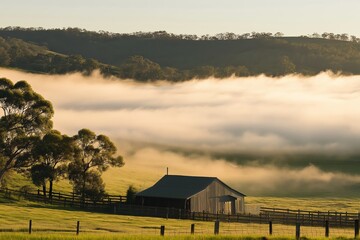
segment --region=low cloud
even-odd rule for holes
[[[306,78],[294,75],[278,78],[261,77],[196,80],[173,84],[163,82],[144,84],[136,83],[130,80],[104,79],[96,73],[89,77],[85,77],[80,74],[62,75],[39,75],[4,69],[0,69],[0,76],[16,81],[26,79],[35,90],[53,103],[55,110],[54,124],[56,129],[73,136],[80,128],[89,128],[98,133],[103,133],[120,143],[119,150],[126,153],[128,162],[137,162],[138,166],[150,167],[159,164],[163,167],[173,164],[173,168],[180,174],[212,175],[223,179],[252,194],[282,194],[277,190],[281,188],[285,194],[295,194],[301,188],[304,194],[319,193],[327,193],[329,188],[349,191],[359,186],[359,175],[355,172],[360,169],[360,149],[358,145],[360,141],[360,76],[338,76],[326,73]],[[130,143],[141,146],[126,149],[122,146]],[[152,157],[146,157],[145,151],[150,151]],[[328,168],[330,162],[335,166]]]
[[[254,163],[247,165],[240,165],[228,162],[224,159],[214,158],[208,155],[189,154],[185,155],[170,151],[165,151],[147,147],[138,149],[131,154],[127,155],[127,158],[131,159],[130,166],[134,168],[146,169],[150,172],[155,173],[159,179],[166,171],[165,166],[169,168],[169,174],[205,176],[215,176],[242,192],[249,195],[282,196],[357,196],[357,190],[360,183],[360,175],[350,175],[337,172],[325,172],[312,165],[302,168],[295,169],[287,167],[279,167],[271,164],[261,165]]]

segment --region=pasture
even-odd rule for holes
[[[112,239],[201,239],[259,239],[264,236],[270,239],[293,239],[295,235],[295,226],[273,225],[274,231],[273,235],[269,237],[267,224],[242,223],[236,223],[220,222],[220,236],[214,236],[214,223],[200,221],[142,217],[76,211],[70,208],[64,208],[26,201],[14,201],[0,198],[0,239],[43,239],[99,239],[103,240]],[[318,211],[360,212],[360,198],[296,198],[274,197],[246,197],[245,203],[251,208],[269,207]],[[108,193],[116,195],[124,195],[128,186],[132,184],[140,190],[151,185],[160,177],[155,174],[140,174],[133,169],[124,167],[120,169],[111,169],[103,175]],[[309,238],[322,238],[325,230],[321,227],[302,227],[300,235]],[[18,189],[25,185],[31,186],[34,191],[36,187],[30,184],[29,180],[15,173],[12,177],[10,188]],[[331,229],[330,231],[330,238],[340,237],[353,238],[355,229]],[[66,181],[62,180],[55,185],[55,192],[71,192],[71,185]],[[165,237],[159,237],[161,224],[166,226]],[[32,220],[33,232],[30,236],[27,232],[30,218]],[[190,225],[195,223],[195,236],[190,236]],[[80,235],[76,236],[76,221],[80,221]]]
[[[317,197],[269,197],[247,196],[245,201],[248,206],[254,208],[260,207],[296,209],[316,211],[327,211],[350,212],[360,212],[360,198],[340,198],[342,197],[335,198],[325,197],[327,198]],[[139,170],[129,164],[119,169],[117,168],[111,168],[103,174],[103,178],[106,185],[106,191],[112,195],[126,195],[126,189],[132,184],[136,189],[141,190],[151,186],[159,179],[163,176],[161,173],[154,173],[144,170]],[[9,188],[14,189],[19,189],[24,186],[29,186],[34,192],[38,188],[32,184],[30,180],[18,174],[12,174],[12,175],[9,181]],[[72,187],[67,180],[61,180],[54,184],[54,192],[68,193],[72,191]]]
[[[164,239],[160,237],[160,225],[166,226],[165,235],[165,239],[258,239],[263,236],[273,239],[283,239],[295,237],[295,226],[275,224],[273,226],[273,235],[270,237],[268,224],[242,223],[232,223],[224,221],[220,223],[220,234],[214,237],[214,222],[144,217],[139,217],[122,215],[106,214],[77,211],[70,209],[54,207],[50,205],[25,201],[14,201],[1,199],[0,210],[0,239],[119,239]],[[324,234],[324,227],[302,227],[300,235],[309,238],[321,238]],[[354,236],[354,229],[348,228],[334,228],[330,230],[330,237],[345,237],[350,238]],[[80,220],[80,234],[76,237],[76,222]],[[195,224],[195,236],[190,235],[190,228],[191,224]],[[32,234],[28,235],[28,226],[30,218],[32,221]]]

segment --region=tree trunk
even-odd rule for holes
[[[53,192],[53,180],[50,180],[49,183],[49,193],[48,193],[50,201],[52,198],[53,193],[52,195]]]
[[[45,200],[46,198],[46,184],[43,184],[43,196]]]
[[[84,202],[85,202],[85,194],[86,180],[86,172],[84,172],[83,175],[83,183],[82,190],[81,194]]]

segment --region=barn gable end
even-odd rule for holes
[[[229,187],[220,180],[217,179],[214,181],[202,191],[191,197],[190,200],[191,211],[195,212],[199,212],[203,211],[213,213],[222,213],[229,214],[244,213],[245,209],[244,200],[245,195],[240,193],[233,189]]]

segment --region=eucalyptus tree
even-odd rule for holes
[[[41,137],[52,128],[52,123],[51,118],[53,115],[53,108],[51,103],[43,98],[40,94],[36,93],[26,81],[20,81],[14,84],[9,80],[5,78],[0,78],[0,106],[2,110],[0,121],[0,181],[4,179],[5,174],[11,170],[20,170],[31,165],[33,160],[32,155],[32,150],[36,143]]]
[[[74,136],[75,154],[74,160],[68,165],[68,172],[70,181],[73,185],[76,192],[81,195],[84,200],[87,197],[100,196],[105,194],[104,185],[101,178],[102,172],[106,171],[110,166],[115,167],[120,167],[124,165],[123,158],[120,156],[115,156],[117,149],[113,142],[105,135],[97,135],[89,129],[82,129]]]
[[[74,151],[73,144],[73,138],[63,135],[58,131],[52,130],[43,137],[35,146],[33,150],[33,158],[37,160],[36,164],[32,165],[30,172],[33,183],[38,186],[42,186],[43,192],[44,197],[46,197],[46,186],[49,181],[49,187],[48,196],[50,200],[52,198],[53,188],[53,182],[57,180],[66,173],[66,164],[72,159]]]

